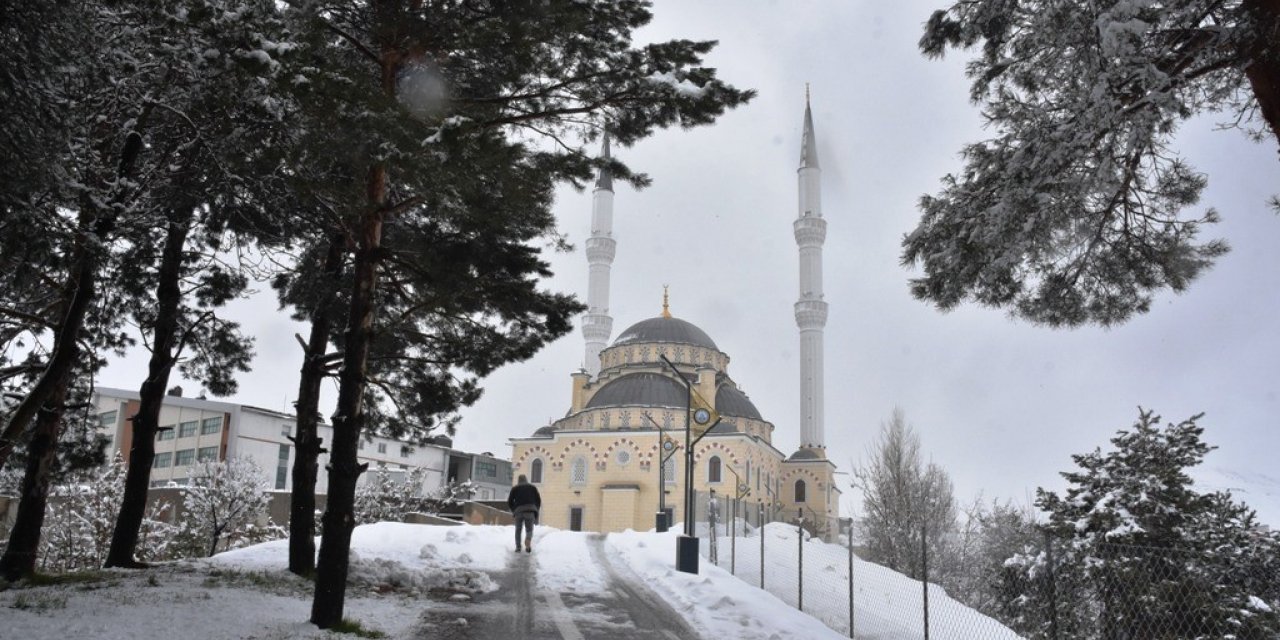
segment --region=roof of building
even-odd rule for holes
[[[788,461],[811,460],[821,460],[822,458],[819,454],[811,449],[802,448],[798,450],[787,459]]]
[[[605,384],[586,404],[586,409],[619,406],[644,406],[682,408],[687,404],[686,388],[678,381],[668,376],[650,372],[639,372],[622,376]],[[745,394],[730,384],[719,386],[716,396],[716,409],[721,415],[763,420],[761,414]],[[721,432],[734,430],[725,422],[714,431]],[[534,435],[551,435],[540,428]]]
[[[681,383],[669,377],[655,373],[642,372],[625,375],[607,383],[597,391],[587,404],[586,408],[617,406],[654,406],[678,408],[684,407],[687,401],[687,390]]]
[[[718,350],[713,340],[701,329],[689,322],[673,317],[655,317],[637,323],[624,330],[613,343],[613,346],[641,343],[673,343],[686,344]]]
[[[533,434],[533,437],[552,437],[556,430],[553,426],[549,425],[537,429]]]
[[[731,385],[726,384],[719,387],[716,394],[715,403],[716,410],[724,415],[764,420],[756,407],[742,391]]]

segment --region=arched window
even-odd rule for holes
[[[530,482],[534,484],[540,484],[543,480],[543,462],[540,458],[536,458],[531,462],[530,471]]]
[[[587,460],[580,456],[575,458],[572,464],[571,481],[572,484],[585,484],[587,480]]]
[[[708,483],[720,483],[722,471],[721,466],[721,459],[717,456],[713,456],[709,459],[708,466]]]
[[[665,484],[674,484],[676,480],[676,466],[675,455],[670,458],[668,458],[664,464],[663,473]]]
[[[797,480],[795,484],[795,503],[801,503],[806,502],[806,486],[804,480]]]

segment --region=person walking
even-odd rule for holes
[[[527,475],[518,475],[518,482],[510,491],[507,502],[514,518],[515,530],[516,552],[521,551],[521,530],[525,529],[524,542],[524,548],[525,552],[531,552],[533,529],[540,511],[541,499],[537,488],[528,482]]]

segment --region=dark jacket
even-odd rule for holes
[[[536,514],[540,510],[541,502],[540,495],[536,487],[531,484],[519,484],[511,488],[507,502],[513,514],[519,513],[530,512]]]

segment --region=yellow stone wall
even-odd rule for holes
[[[629,529],[644,530],[652,529],[658,506],[657,479],[658,439],[656,429],[648,432],[593,432],[557,433],[551,438],[530,438],[513,441],[513,473],[530,475],[533,459],[543,460],[543,477],[537,485],[544,502],[539,523],[559,528],[569,528],[571,507],[583,507],[584,530],[610,532]],[[824,460],[798,466],[784,461],[781,453],[764,443],[739,434],[706,436],[695,448],[694,490],[704,494],[713,489],[720,495],[734,495],[734,470],[751,491],[745,502],[754,504],[762,500],[794,512],[790,482],[802,476],[809,482],[807,506],[820,515],[828,513],[825,486],[832,481],[830,466]],[[682,520],[684,485],[684,452],[678,450],[675,483],[667,483],[666,505]],[[722,472],[720,482],[708,481],[708,464],[712,455],[721,458]],[[585,482],[573,482],[574,461],[581,460],[586,470]],[[625,451],[626,463],[619,461],[619,451]]]

